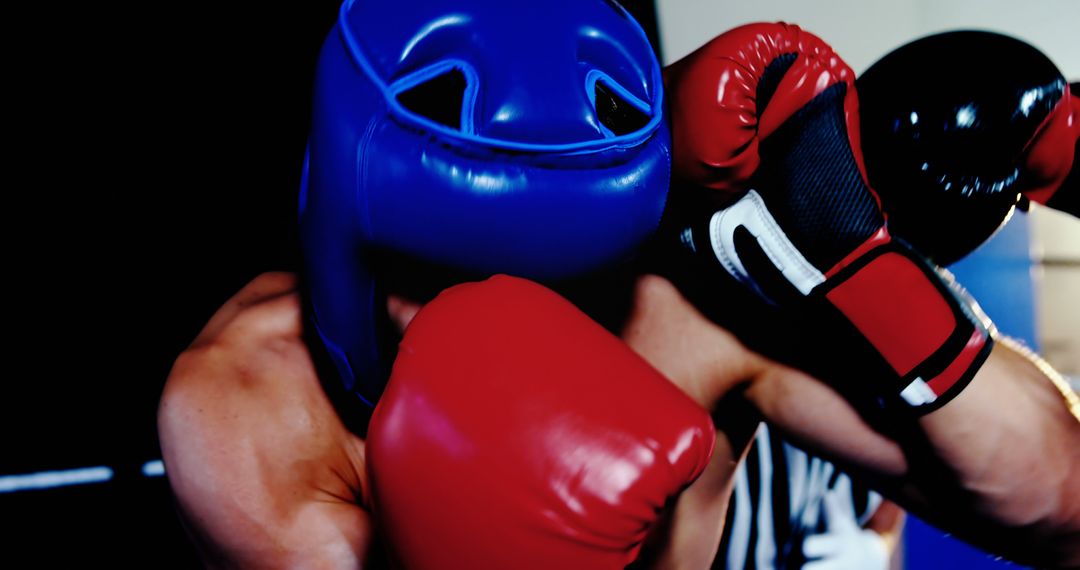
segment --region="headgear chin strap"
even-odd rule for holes
[[[669,178],[670,136],[664,121],[660,67],[641,28],[616,3],[599,0],[552,0],[538,4],[489,0],[427,1],[409,3],[346,2],[323,48],[318,65],[312,130],[300,196],[300,223],[312,322],[348,388],[373,406],[382,392],[390,364],[377,322],[385,315],[385,301],[368,252],[377,247],[429,262],[476,273],[508,273],[540,280],[571,278],[624,260],[657,227],[665,202]]]

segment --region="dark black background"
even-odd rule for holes
[[[8,20],[17,30],[15,69],[5,83],[20,101],[9,108],[15,128],[7,132],[16,149],[7,168],[5,232],[10,256],[7,293],[12,339],[8,343],[7,392],[0,401],[0,475],[104,465],[116,471],[110,483],[0,495],[3,560],[30,554],[33,568],[75,562],[130,563],[139,567],[192,567],[197,564],[172,508],[165,478],[143,478],[141,464],[160,457],[155,428],[156,402],[173,360],[227,296],[262,270],[295,268],[294,204],[308,122],[313,69],[320,44],[337,15],[337,2],[181,4],[134,8],[52,6]]]
[[[9,145],[4,196],[8,322],[6,391],[0,399],[0,475],[104,465],[117,473],[110,483],[0,495],[0,522],[4,535],[0,564],[26,553],[35,567],[75,562],[133,563],[141,567],[189,567],[197,564],[171,505],[166,479],[142,477],[141,464],[160,457],[155,428],[156,403],[172,362],[220,304],[255,275],[266,270],[296,268],[295,199],[307,129],[314,66],[321,43],[336,18],[339,2],[321,0],[301,3],[184,3],[122,7],[49,5],[8,14],[10,64],[4,90],[16,100],[7,108]],[[624,2],[656,40],[652,1]]]

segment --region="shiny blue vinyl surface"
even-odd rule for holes
[[[665,203],[670,169],[670,137],[664,121],[661,71],[643,32],[626,12],[612,2],[564,0],[540,3],[430,0],[404,3],[346,2],[323,47],[317,72],[312,127],[300,199],[300,226],[312,320],[347,387],[373,406],[388,374],[387,347],[377,325],[386,304],[378,275],[373,275],[367,252],[376,248],[475,273],[507,273],[543,280],[572,278],[625,260],[657,225]],[[423,89],[425,99],[409,98]]]

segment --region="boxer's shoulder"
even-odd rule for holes
[[[166,395],[170,401],[189,398],[199,401],[213,398],[242,396],[246,389],[263,392],[287,378],[311,375],[311,361],[302,337],[302,306],[294,275],[286,273],[266,273],[254,279],[218,310],[192,344],[177,357],[166,384]]]
[[[302,329],[302,317],[301,302],[294,273],[262,273],[232,297],[217,313],[192,345],[197,347],[203,344],[225,343],[247,346],[259,346],[273,339],[299,340]]]

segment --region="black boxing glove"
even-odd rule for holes
[[[824,42],[792,25],[756,23],[727,32],[666,70],[672,113],[675,173],[680,179],[728,195],[736,201],[681,233],[682,243],[778,305],[810,311],[819,327],[804,334],[821,335],[826,322],[835,322],[854,334],[837,336],[837,360],[847,360],[852,350],[870,350],[892,371],[893,379],[870,387],[886,399],[921,413],[943,405],[964,387],[988,355],[993,341],[989,324],[970,300],[954,291],[921,256],[891,237],[874,192],[865,180],[859,148],[858,108],[852,71]],[[866,385],[867,370],[851,370],[853,376]]]
[[[939,34],[916,40],[886,55],[858,78],[861,131],[868,175],[889,217],[889,230],[941,265],[953,263],[985,241],[1007,220],[1022,197],[1078,215],[1076,157],[1080,128],[1080,101],[1053,63],[1039,50],[1019,40],[995,33],[963,31]]]

